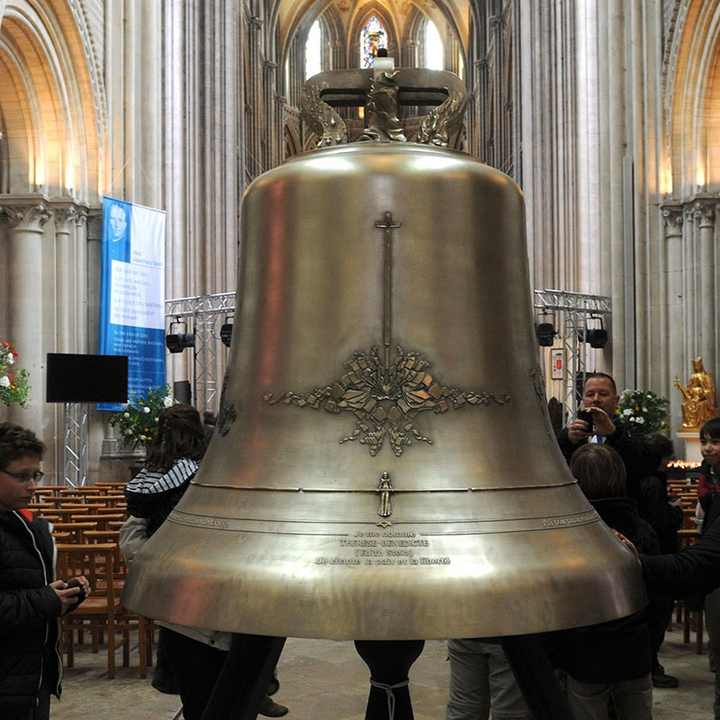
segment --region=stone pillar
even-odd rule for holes
[[[8,222],[9,309],[8,326],[10,340],[14,343],[21,357],[21,367],[29,371],[31,390],[30,401],[26,409],[15,407],[11,408],[9,414],[10,420],[31,429],[46,440],[46,430],[52,430],[45,421],[44,412],[45,361],[46,345],[44,335],[44,323],[47,319],[43,310],[43,283],[39,282],[43,275],[43,228],[50,216],[46,197],[35,195],[3,197],[0,212]]]
[[[695,200],[694,213],[699,230],[699,271],[695,274],[700,286],[699,301],[699,350],[705,365],[714,375],[717,371],[716,360],[716,321],[715,298],[715,253],[714,242],[716,218],[716,212],[718,205],[718,198],[704,198]]]
[[[347,62],[344,44],[338,40],[332,43],[331,66],[329,69],[334,70],[345,69]]]
[[[668,339],[669,358],[668,365],[670,384],[675,377],[683,378],[686,371],[684,328],[684,307],[685,301],[683,285],[683,233],[684,213],[682,205],[669,203],[662,207],[665,231],[665,244],[667,251],[667,306],[665,315],[666,321],[665,331]],[[680,426],[682,419],[680,397],[675,389],[670,394],[671,405],[670,412],[670,426],[673,431]]]
[[[87,353],[87,322],[83,316],[87,308],[87,296],[84,280],[87,276],[86,249],[78,247],[76,230],[79,223],[83,223],[88,210],[71,199],[51,200],[49,205],[55,225],[56,279],[56,351],[64,353]]]

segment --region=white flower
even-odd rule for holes
[[[143,409],[143,411],[145,414],[149,414],[151,411],[149,407],[145,406]]]
[[[8,353],[6,359],[7,364],[11,365],[15,363],[14,357],[12,353]]]
[[[127,412],[126,411],[123,415],[123,417],[128,418],[130,418],[130,414]]]
[[[7,375],[3,375],[5,376],[0,377],[0,386],[3,387],[10,387],[11,383],[9,378]]]
[[[642,410],[645,414],[646,413],[648,412],[648,409],[645,407],[643,407]]]
[[[158,422],[159,421],[159,417],[157,415],[154,419],[155,422]]]
[[[629,409],[625,409],[622,414],[627,417],[628,416],[632,415],[632,410],[628,408]]]
[[[167,408],[171,407],[173,403],[173,400],[169,396],[164,398],[163,403],[164,407]]]
[[[141,441],[145,441],[146,440],[146,436],[142,434],[139,437],[139,438]]]
[[[645,423],[645,419],[642,417],[637,417],[636,420],[636,422],[640,424],[644,424]]]
[[[629,419],[630,423],[631,422],[637,423],[638,422],[638,418],[634,416],[631,416]]]
[[[126,435],[130,436],[133,435],[133,431],[132,429],[128,429],[127,431],[126,429]]]

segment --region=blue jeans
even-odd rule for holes
[[[608,720],[608,708],[611,696],[618,720],[652,720],[652,686],[651,675],[649,674],[640,678],[613,683],[587,683],[578,681],[567,675],[567,695],[575,720]]]
[[[448,640],[448,647],[451,670],[447,720],[488,720],[491,708],[493,720],[531,720],[531,716],[507,659],[499,643],[473,639]]]

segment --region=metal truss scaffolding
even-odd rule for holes
[[[88,471],[88,414],[87,405],[80,403],[64,403],[64,431],[63,454],[62,462],[64,483],[72,487],[81,487],[86,484]]]
[[[216,411],[219,400],[218,391],[222,349],[219,331],[226,318],[234,313],[236,296],[234,292],[228,292],[166,301],[166,317],[169,322],[176,320],[191,320],[195,335],[193,378],[195,405],[201,411]],[[583,339],[588,328],[588,320],[595,318],[609,319],[612,313],[611,298],[602,296],[550,289],[534,291],[534,307],[539,314],[553,314],[556,318],[565,353],[563,384],[564,390],[563,402],[568,412],[575,413],[578,405],[578,397],[576,387],[577,378],[586,373],[587,361],[587,344]]]
[[[195,344],[193,358],[193,379],[194,403],[200,412],[206,411],[217,412],[219,400],[218,393],[218,379],[221,372],[220,367],[224,358],[224,348],[221,344],[220,329],[227,318],[235,313],[235,292],[167,300],[165,306],[167,323],[177,320],[189,320],[195,334]]]
[[[612,303],[609,297],[557,290],[534,290],[534,307],[538,315],[553,314],[557,319],[555,327],[560,329],[560,334],[565,352],[563,379],[564,396],[562,400],[567,412],[575,415],[578,405],[578,377],[584,378],[587,371],[587,359],[588,345],[584,340],[588,326],[588,320],[595,318],[609,319],[612,312]]]

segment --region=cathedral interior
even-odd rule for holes
[[[103,0],[0,0],[0,339],[12,342],[31,381],[28,403],[0,407],[0,418],[33,429],[48,447],[43,466],[49,483],[63,483],[68,423],[61,406],[45,402],[47,353],[99,353],[103,197],[108,196],[166,213],[165,273],[166,331],[171,332],[183,301],[239,295],[238,268],[246,251],[241,204],[245,190],[264,173],[316,149],[322,137],[302,112],[305,81],[321,72],[371,69],[378,55],[392,57],[397,68],[454,72],[467,94],[462,126],[450,133],[447,145],[509,176],[522,192],[527,256],[513,260],[528,267],[534,323],[553,323],[551,340],[536,350],[545,394],[567,407],[568,376],[553,371],[556,350],[573,370],[611,372],[619,388],[650,390],[669,400],[669,429],[682,457],[681,429],[689,411],[675,381],[686,378],[696,357],[712,377],[720,375],[720,229],[720,0]],[[190,381],[199,409],[217,414],[229,353],[218,332],[236,306],[224,306],[204,339],[212,348],[167,354],[168,385]],[[123,479],[138,455],[108,422],[108,414],[91,407],[86,418],[88,483]],[[337,697],[343,703],[359,660],[328,646],[292,646],[280,670],[296,688],[306,688],[299,667],[321,675],[335,665],[348,685]],[[440,717],[448,680],[439,643],[423,658],[425,709],[418,707],[418,718]],[[350,100],[336,110],[352,142],[366,130],[368,108]],[[143,680],[142,695],[153,709],[117,717],[176,717],[176,699],[154,694]],[[431,106],[403,105],[398,116],[410,143],[418,138]],[[589,301],[579,330],[557,303],[560,296]],[[55,717],[91,717],[74,689]],[[707,709],[712,702],[700,668],[693,666],[687,692],[702,692]],[[675,717],[684,704],[662,695],[657,717]],[[499,357],[508,351],[500,331],[484,340]],[[359,703],[333,718],[361,718],[364,678]],[[608,331],[602,343],[587,340],[592,329]],[[300,720],[325,714],[302,715],[298,700],[291,712]],[[683,717],[710,718],[709,710]]]

